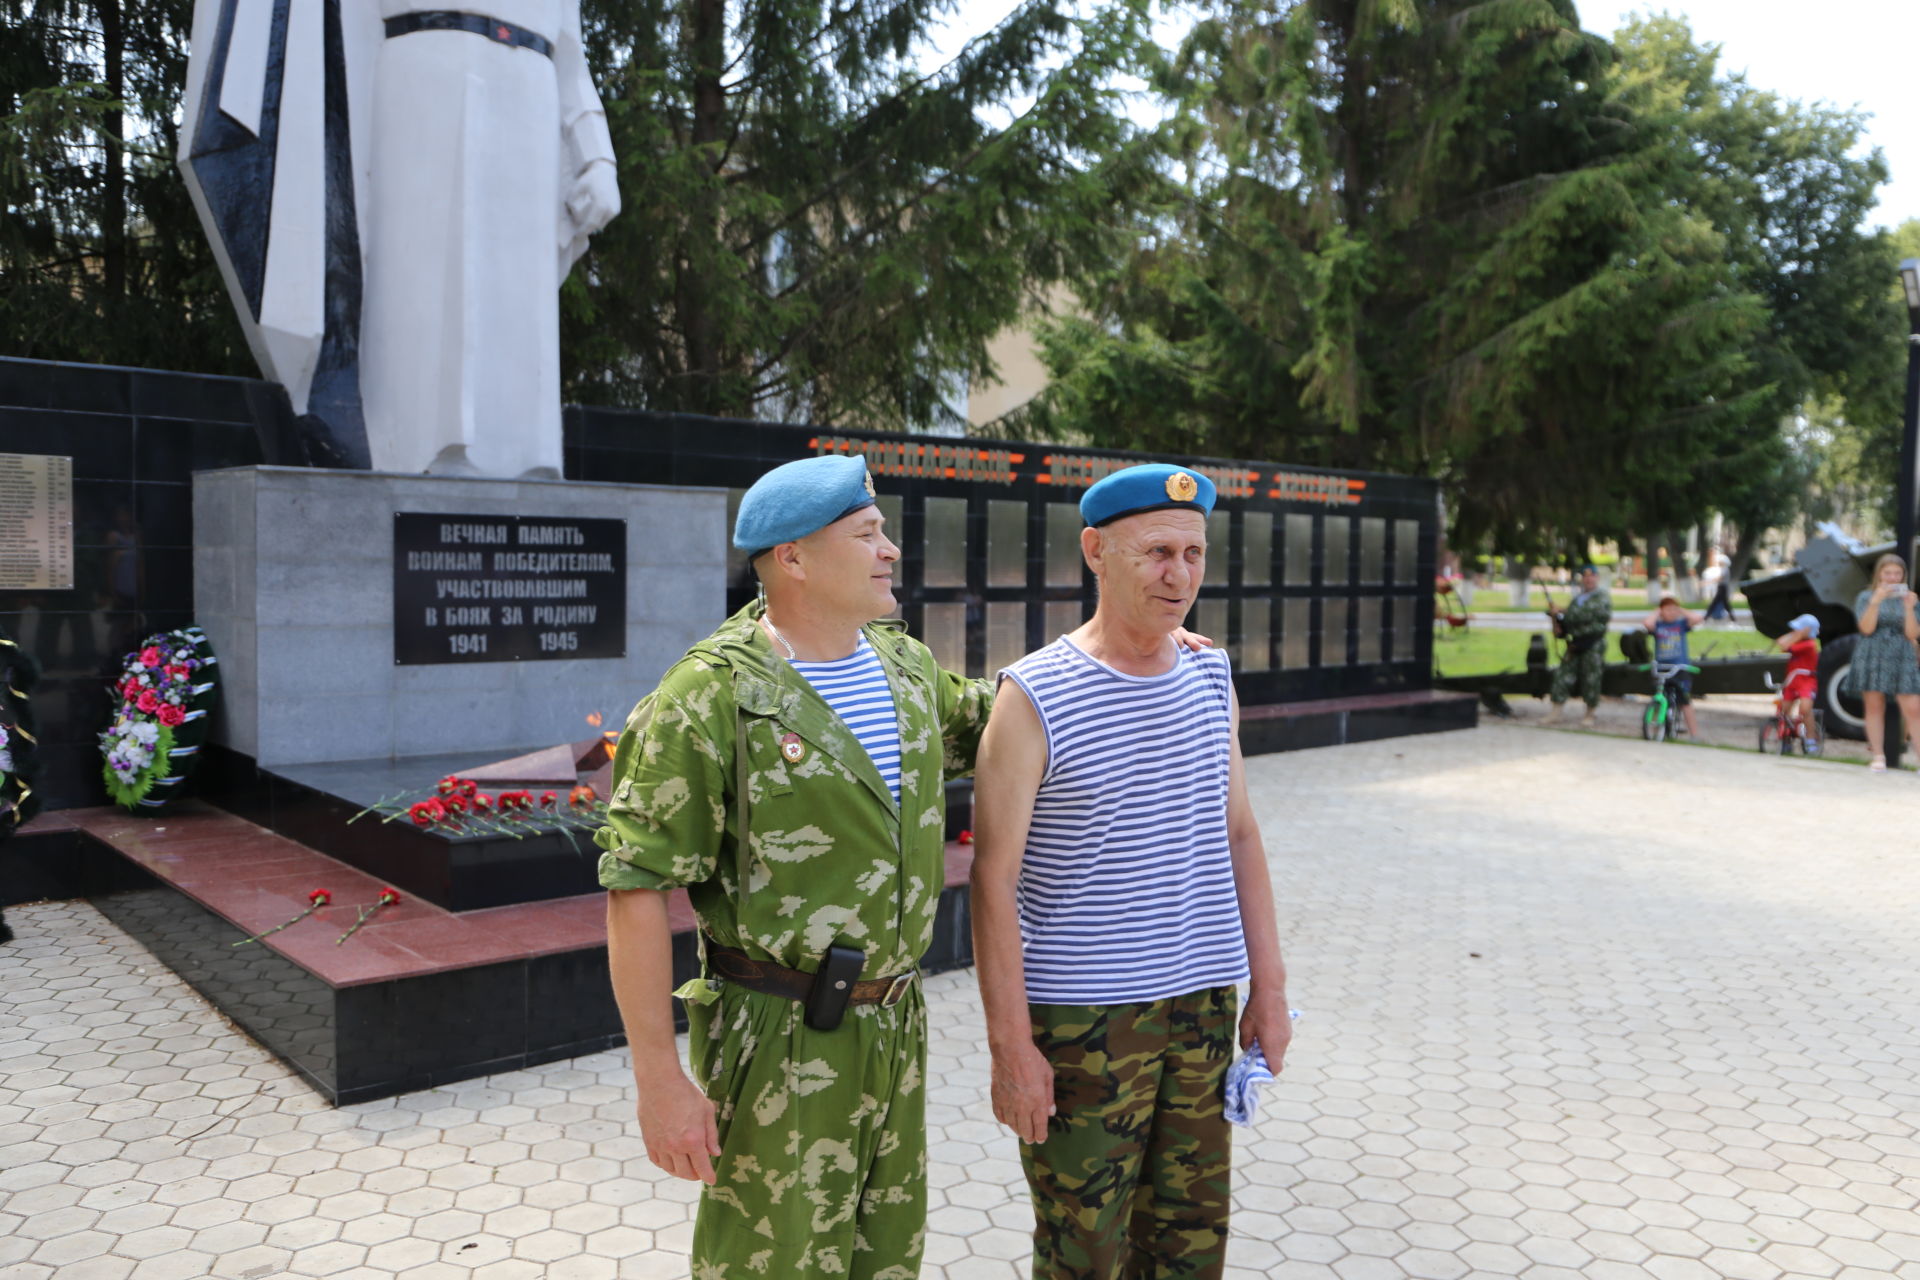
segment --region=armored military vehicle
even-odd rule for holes
[[[1820,619],[1821,650],[1816,706],[1823,714],[1827,734],[1860,740],[1865,734],[1862,703],[1843,689],[1858,635],[1853,604],[1858,593],[1867,587],[1875,558],[1896,548],[1892,541],[1868,547],[1830,523],[1822,523],[1814,537],[1795,555],[1796,567],[1739,585],[1752,612],[1754,629],[1774,638],[1789,630],[1789,620],[1805,612]]]

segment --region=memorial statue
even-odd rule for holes
[[[414,9],[408,0],[197,0],[180,161],[256,357],[267,376],[281,383],[338,464],[409,473],[560,476],[561,456],[557,291],[590,237],[620,210],[610,133],[583,56],[578,0],[488,0],[491,13]]]

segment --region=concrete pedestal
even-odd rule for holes
[[[708,633],[724,614],[726,495],[724,489],[418,476],[273,467],[244,467],[196,474],[193,497],[195,613],[220,659],[224,707],[212,740],[262,766],[495,750],[504,755],[593,735],[587,716],[598,711],[613,729],[687,646]],[[397,666],[394,645],[394,513],[619,519],[627,521],[625,657]]]

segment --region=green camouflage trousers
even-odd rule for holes
[[[1574,653],[1570,647],[1553,673],[1550,688],[1550,698],[1554,705],[1564,704],[1577,691],[1590,709],[1600,702],[1605,654],[1604,638],[1582,653]]]
[[[1033,1280],[1164,1280],[1171,1277],[1220,1278],[1224,1267],[1229,1208],[1230,1129],[1224,1117],[1223,1080],[1235,1046],[1237,992],[1229,986],[1151,1002],[1104,1006],[1030,1005],[1036,1043],[1054,1067],[1056,1109],[1045,1143],[1021,1146],[1036,1215]]]
[[[917,982],[898,1006],[851,1006],[839,1028],[825,1033],[806,1027],[799,1003],[725,984],[711,1003],[687,1002],[692,1077],[716,1104],[721,1155],[715,1162],[717,1184],[702,1191],[691,1248],[693,1280],[816,1280],[914,1280],[919,1274],[926,1222],[925,1005]]]

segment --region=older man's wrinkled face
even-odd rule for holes
[[[1123,623],[1143,631],[1170,632],[1181,625],[1193,605],[1205,573],[1206,519],[1199,511],[1174,509],[1127,516],[1098,529],[1088,529],[1082,543],[1100,585],[1101,607]]]

